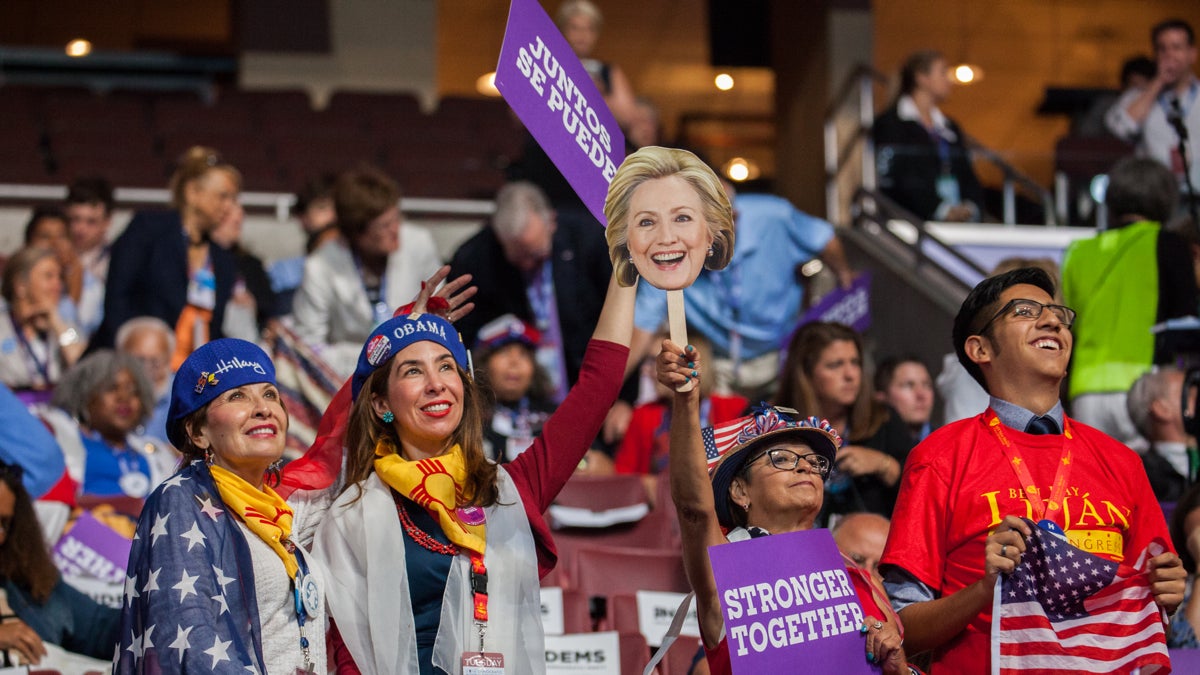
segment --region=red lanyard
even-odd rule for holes
[[[485,624],[488,619],[488,593],[487,589],[488,573],[481,554],[471,551],[469,556],[471,564],[471,586],[473,594],[474,619]]]
[[[1046,518],[1047,510],[1053,513],[1062,510],[1065,496],[1067,483],[1071,470],[1072,453],[1069,442],[1073,440],[1072,428],[1068,420],[1064,419],[1063,448],[1051,489],[1049,503],[1044,502],[1025,461],[1016,447],[1006,436],[1003,425],[993,411],[989,409],[985,417],[985,423],[999,443],[1010,465],[1021,484],[1033,510],[1033,520],[1038,521]]]

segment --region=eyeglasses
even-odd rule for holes
[[[811,469],[820,475],[823,480],[827,479],[831,470],[831,463],[825,456],[815,453],[801,455],[790,450],[779,448],[768,450],[762,454],[746,462],[742,472],[747,472],[753,463],[761,457],[766,456],[770,464],[776,469],[783,471],[794,471],[802,460],[806,461]]]
[[[1077,313],[1072,309],[1062,305],[1054,304],[1043,304],[1030,299],[1016,298],[1006,304],[979,330],[974,332],[975,335],[984,335],[993,323],[1006,314],[1011,313],[1013,317],[1020,319],[1037,320],[1041,317],[1044,310],[1050,310],[1066,328],[1070,329],[1076,319]]]

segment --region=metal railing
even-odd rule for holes
[[[826,111],[824,129],[827,219],[835,224],[848,222],[853,209],[853,203],[843,203],[839,182],[847,179],[847,171],[855,164],[854,157],[858,155],[861,175],[857,184],[868,194],[875,193],[877,186],[874,142],[871,134],[876,113],[875,86],[887,86],[889,80],[885,75],[867,65],[858,65],[844,81]],[[1002,222],[1008,225],[1017,224],[1017,195],[1019,190],[1043,208],[1045,225],[1053,226],[1059,223],[1055,201],[1050,191],[1007,162],[996,152],[968,136],[966,140],[973,159],[993,165],[1002,173]],[[855,119],[848,133],[839,132],[839,125]],[[842,115],[847,106],[851,107],[851,114]],[[858,195],[857,188],[851,195]]]
[[[405,214],[425,216],[461,216],[487,218],[495,211],[495,204],[492,200],[404,197],[400,202],[401,209]],[[0,184],[0,203],[34,204],[44,202],[62,202],[67,197],[66,185],[22,184]],[[280,223],[287,220],[296,198],[293,193],[243,192],[239,194],[239,202],[249,211],[270,212]],[[133,208],[147,206],[167,206],[170,202],[170,191],[160,188],[116,188],[113,193],[117,208]]]

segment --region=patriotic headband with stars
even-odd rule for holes
[[[815,417],[796,420],[797,411],[789,408],[770,406],[761,402],[750,415],[712,427],[705,428],[701,432],[713,487],[716,510],[720,524],[728,529],[735,526],[730,510],[729,490],[733,479],[754,453],[745,451],[773,439],[784,436],[808,446],[815,452],[827,458],[832,466],[842,441],[836,430],[825,420]]]

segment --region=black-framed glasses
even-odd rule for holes
[[[1007,303],[987,321],[981,329],[972,333],[978,335],[984,335],[993,323],[1003,316],[1009,314],[1019,319],[1038,320],[1042,315],[1043,311],[1050,310],[1066,328],[1070,329],[1075,321],[1077,314],[1072,308],[1057,304],[1044,304],[1031,299],[1017,298]]]
[[[748,461],[743,468],[743,472],[748,471],[753,463],[761,457],[766,456],[770,464],[776,469],[784,471],[794,471],[803,459],[814,472],[819,474],[823,480],[827,479],[832,467],[831,462],[823,455],[816,453],[801,455],[793,451],[782,448],[769,449],[762,454]]]

